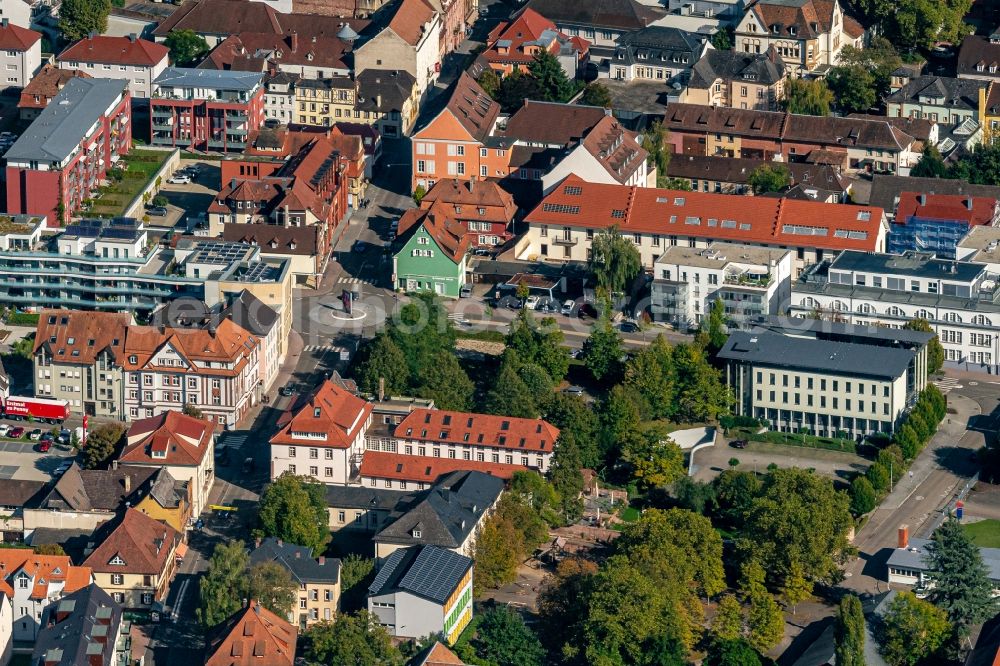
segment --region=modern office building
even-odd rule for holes
[[[892,433],[925,386],[927,373],[927,344],[932,337],[931,333],[851,326],[816,320],[774,318],[749,331],[733,332],[718,355],[724,366],[724,377],[736,397],[734,413],[767,422],[772,429],[784,432],[807,432],[821,436],[845,436],[859,438],[876,433]]]
[[[6,166],[6,201],[8,214],[45,215],[50,225],[60,226],[79,210],[84,199],[88,199],[115,162],[131,148],[131,113],[130,96],[125,82],[117,79],[72,78],[4,155]]]
[[[262,126],[264,119],[264,102],[265,90],[262,73],[169,67],[154,79],[153,95],[150,104],[152,144],[190,149],[220,151],[243,151],[247,146],[248,135]]]
[[[779,314],[790,296],[790,279],[792,268],[792,251],[725,243],[713,243],[704,249],[676,246],[668,248],[654,264],[650,312],[655,321],[668,323],[681,331],[698,327],[717,299],[723,302],[730,326],[741,327],[749,321],[763,316]]]
[[[1000,368],[1000,287],[986,264],[939,259],[930,254],[909,252],[902,255],[878,254],[848,251],[833,259],[809,267],[793,283],[789,311],[794,316],[817,316],[850,324],[898,329],[914,318],[927,319],[944,347],[946,365],[963,369],[997,372]]]

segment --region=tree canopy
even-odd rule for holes
[[[124,425],[117,423],[105,423],[88,430],[86,444],[82,451],[82,466],[86,469],[94,469],[105,466],[115,454],[117,447],[125,432]]]
[[[481,617],[476,629],[476,633],[473,644],[479,657],[497,666],[542,666],[545,662],[545,651],[535,633],[525,625],[523,618],[515,611],[508,607],[501,606],[489,609]]]
[[[931,575],[935,581],[932,596],[934,604],[946,613],[950,623],[963,634],[968,632],[970,626],[982,623],[1000,612],[1000,602],[992,596],[993,586],[979,548],[969,537],[958,520],[949,517],[933,534],[927,549]]]
[[[112,7],[111,0],[63,0],[59,7],[59,28],[66,40],[74,41],[87,37],[90,33],[101,34],[107,32],[108,18]]]
[[[249,559],[244,542],[237,540],[220,542],[215,548],[209,560],[207,572],[200,582],[200,602],[196,614],[202,626],[207,628],[218,625],[239,610],[242,606],[242,598],[241,591],[245,585]]]
[[[584,342],[582,349],[581,359],[596,381],[607,381],[615,379],[619,370],[620,362],[623,353],[621,337],[618,331],[613,328],[606,308],[593,327],[590,334]]]
[[[865,658],[864,649],[866,638],[866,624],[860,599],[852,594],[847,594],[842,599],[838,607],[834,628],[836,664],[840,666],[865,666]]]
[[[772,192],[780,192],[787,188],[790,182],[790,172],[786,165],[779,163],[765,163],[751,171],[748,177],[748,184],[756,195],[766,194]]]
[[[581,99],[581,103],[586,105],[597,106],[610,109],[612,106],[612,101],[610,93],[607,87],[603,84],[595,81],[587,85],[583,92]]]
[[[831,106],[834,100],[834,96],[823,79],[806,79],[799,78],[788,80],[785,87],[785,98],[782,103],[789,113],[819,116],[826,116],[830,114]]]
[[[587,266],[594,276],[598,287],[608,296],[625,291],[642,270],[641,256],[634,243],[624,237],[617,225],[613,225],[597,233],[592,240],[592,252]]]
[[[399,650],[394,646],[391,638],[386,629],[381,626],[364,610],[356,614],[340,613],[335,621],[322,621],[309,628],[304,634],[305,650],[305,659],[308,666],[326,666],[334,664],[349,664],[353,666],[401,666],[404,660]]]
[[[180,67],[194,66],[199,61],[211,50],[205,39],[191,29],[171,30],[164,41],[164,45],[168,48],[174,65]]]
[[[927,374],[930,375],[940,372],[943,366],[944,360],[944,351],[940,341],[933,328],[927,320],[922,318],[915,318],[904,324],[903,328],[909,330],[931,333],[935,334],[928,345],[927,358]]]
[[[265,536],[272,536],[294,544],[309,548],[320,554],[331,538],[324,485],[306,477],[296,476],[286,472],[267,487],[260,500],[258,518],[262,530]]]
[[[919,599],[910,591],[900,591],[892,601],[883,617],[878,633],[881,654],[891,666],[913,666],[931,657],[943,646],[951,631],[946,612],[928,602]]]
[[[647,162],[657,170],[657,187],[662,188],[672,187],[671,180],[667,173],[672,153],[670,147],[668,129],[658,120],[652,123],[642,134],[640,142],[648,154]]]

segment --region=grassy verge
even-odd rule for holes
[[[7,325],[16,326],[37,326],[39,318],[39,314],[29,313],[13,312],[8,314],[5,321]]]
[[[153,176],[161,167],[170,154],[165,151],[133,149],[131,153],[122,157],[122,161],[128,165],[128,170],[112,169],[109,173],[110,184],[97,189],[102,195],[92,202],[92,208],[88,211],[89,215],[97,217],[115,217],[123,214],[125,208],[138,194],[144,190]]]
[[[770,431],[760,433],[747,429],[734,429],[729,432],[732,439],[745,439],[751,441],[765,442],[782,445],[841,451],[857,454],[857,446],[855,441],[830,437],[818,437],[813,435]]]
[[[478,340],[499,343],[504,343],[506,339],[506,335],[499,331],[490,330],[470,331],[464,331],[459,329],[455,331],[457,338]]]
[[[1000,520],[990,519],[964,524],[963,529],[973,542],[980,547],[996,548],[1000,548]]]

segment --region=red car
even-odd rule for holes
[[[25,428],[18,426],[11,429],[7,432],[7,437],[13,439],[18,439],[22,438],[25,432]]]
[[[39,443],[37,447],[39,451],[44,453],[49,451],[51,447],[51,441],[47,440],[44,440]]]

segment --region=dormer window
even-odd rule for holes
[[[27,589],[29,586],[29,577],[23,575],[18,578],[18,587],[21,589]]]
[[[117,554],[109,561],[109,565],[122,566],[126,565],[126,562]]]
[[[316,407],[318,408],[314,408],[314,418],[319,418],[321,415],[321,408]]]
[[[796,29],[794,26],[790,26],[789,29],[789,34],[793,36],[797,35],[796,34]]]
[[[418,539],[422,538],[422,531],[418,529],[414,529],[411,533],[413,538]]]
[[[138,359],[136,355],[130,355],[129,358],[129,363],[134,364],[136,364]]]
[[[996,73],[999,66],[995,63],[990,65],[989,70],[990,73]]]
[[[983,63],[978,63],[976,66],[976,71],[981,72],[985,71],[985,64]]]

